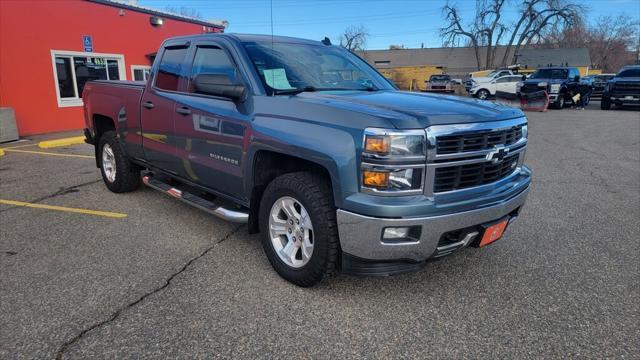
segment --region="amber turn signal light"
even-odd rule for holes
[[[388,187],[389,181],[389,172],[363,171],[363,185],[371,187],[375,187],[384,188]]]
[[[390,151],[390,146],[389,137],[385,136],[375,136],[367,135],[365,142],[365,151],[371,153],[388,154]]]

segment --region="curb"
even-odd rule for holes
[[[78,136],[76,137],[65,138],[53,140],[42,141],[38,143],[38,147],[43,148],[50,148],[68,146],[72,145],[76,145],[85,143],[85,136]]]

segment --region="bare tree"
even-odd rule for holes
[[[181,8],[176,8],[172,6],[166,6],[164,10],[167,12],[182,16],[198,19],[202,19],[203,17],[201,12],[195,9],[184,6],[179,7]]]
[[[590,27],[580,20],[571,27],[562,29],[553,28],[542,34],[542,39],[535,46],[550,48],[588,48],[591,59],[591,66],[609,72],[615,72],[625,65],[634,63],[637,55],[634,54],[640,42],[640,23],[625,14],[617,17],[605,16],[599,17]]]
[[[478,69],[496,67],[496,47],[501,44],[507,45],[500,65],[503,66],[514,59],[520,48],[540,39],[544,31],[553,26],[564,28],[572,25],[579,17],[583,10],[581,6],[570,2],[570,0],[524,0],[518,10],[517,20],[513,23],[504,23],[502,14],[505,10],[505,0],[476,0],[476,9],[473,22],[465,26],[456,6],[448,3],[443,8],[443,16],[448,24],[439,31],[446,47],[453,44],[462,37],[474,48]],[[487,47],[484,64],[482,63],[479,48],[483,46]],[[505,36],[509,39],[505,42],[502,40]]]
[[[350,26],[346,28],[340,37],[340,45],[351,51],[360,51],[365,49],[367,40],[369,33],[367,29],[361,25],[359,26]]]

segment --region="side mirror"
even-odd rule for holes
[[[229,98],[235,100],[240,100],[244,99],[246,91],[245,85],[237,84],[232,84],[229,78],[226,74],[211,74],[204,73],[197,75],[193,81],[195,93],[199,93]]]
[[[522,78],[522,82],[523,81],[527,80],[526,74],[525,76],[523,73],[521,80]]]

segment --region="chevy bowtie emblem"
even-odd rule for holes
[[[489,152],[486,156],[486,161],[490,161],[494,164],[496,164],[504,159],[505,157],[508,153],[509,152],[509,148],[505,148],[504,146],[496,146],[493,151]]]

